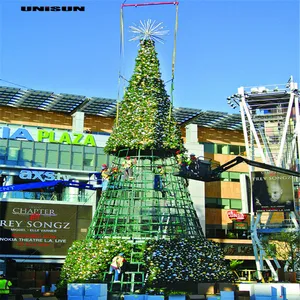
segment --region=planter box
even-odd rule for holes
[[[187,297],[191,300],[206,300],[206,296],[204,295],[198,295],[194,294],[196,295],[190,295]]]
[[[84,295],[83,300],[107,300],[107,296],[106,295],[104,296],[85,296]]]
[[[234,295],[234,291],[222,291],[220,292],[221,298],[221,300],[233,300],[235,299]]]
[[[107,284],[101,284],[96,283],[94,284],[85,284],[85,296],[106,296],[107,294]]]
[[[164,300],[164,296],[162,295],[145,295],[145,300]]]
[[[186,300],[186,295],[169,295],[169,300]]]
[[[73,284],[68,284],[67,291],[68,296],[81,296],[83,297],[85,293],[85,289],[84,284],[78,283],[71,283]],[[72,299],[75,300],[77,299]]]
[[[78,283],[74,283],[72,284],[68,284],[68,288],[67,292],[68,296],[68,300],[107,300],[107,284],[93,283],[88,283],[84,284]]]
[[[133,294],[129,295],[124,295],[124,300],[145,300],[148,295],[142,294]]]
[[[212,295],[208,295],[206,299],[209,300],[219,300],[222,298],[220,296]]]
[[[68,294],[68,300],[84,300],[84,296],[69,296]]]

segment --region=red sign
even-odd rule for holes
[[[242,213],[240,213],[236,210],[229,210],[228,209],[227,214],[230,219],[234,219],[237,220],[242,221],[246,219],[246,215],[245,215]]]

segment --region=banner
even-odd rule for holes
[[[37,256],[46,255],[56,256],[57,255],[66,255],[69,248],[74,240],[80,238],[77,234],[81,231],[86,233],[88,227],[91,221],[92,214],[92,210],[91,206],[85,205],[45,204],[21,202],[11,202],[1,201],[0,204],[0,254]],[[77,228],[77,223],[81,224],[82,228]],[[85,237],[83,234],[81,239]]]
[[[221,243],[220,246],[224,251],[224,254],[226,255],[230,255],[247,256],[253,256],[254,254],[252,245],[246,244],[225,244]]]
[[[285,212],[294,211],[294,199],[293,180],[292,176],[276,172],[270,172],[267,171],[263,172],[252,172],[252,190],[253,212]]]

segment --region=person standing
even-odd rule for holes
[[[178,165],[180,169],[180,171],[186,172],[187,164],[187,160],[184,154],[185,153],[183,153],[179,150],[177,150],[176,153],[176,160]]]
[[[6,279],[4,275],[5,274],[0,274],[0,299],[3,300],[8,300],[8,296],[10,292],[10,288],[12,285],[11,281]]]
[[[165,172],[164,168],[160,165],[156,167],[154,171],[155,175],[154,176],[154,190],[163,192],[162,193],[162,196],[165,197],[166,191],[164,191],[164,180]]]
[[[120,254],[116,256],[113,258],[111,263],[109,272],[112,273],[114,273],[114,282],[118,282],[121,280],[119,280],[122,270],[122,268],[124,264],[126,261],[124,257],[124,253],[120,253]]]
[[[109,181],[110,175],[111,177],[111,172],[106,164],[102,164],[101,170],[102,184],[102,191],[105,191],[107,189]]]
[[[133,163],[130,157],[131,156],[126,156],[125,160],[123,161],[122,166],[124,170],[124,174],[123,178],[124,180],[133,179],[133,173],[132,166],[133,168]]]
[[[187,163],[189,171],[190,170],[194,170],[196,165],[197,159],[196,155],[193,153],[192,154],[191,153]]]

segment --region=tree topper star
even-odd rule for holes
[[[138,26],[134,24],[134,26],[129,26],[130,29],[136,36],[131,39],[130,40],[130,41],[141,40],[143,41],[148,39],[153,41],[157,41],[158,42],[163,43],[163,38],[162,40],[161,36],[168,34],[169,30],[164,30],[164,26],[161,26],[162,22],[161,22],[157,24],[155,20],[153,22],[150,18],[146,21],[140,21],[140,23]]]

